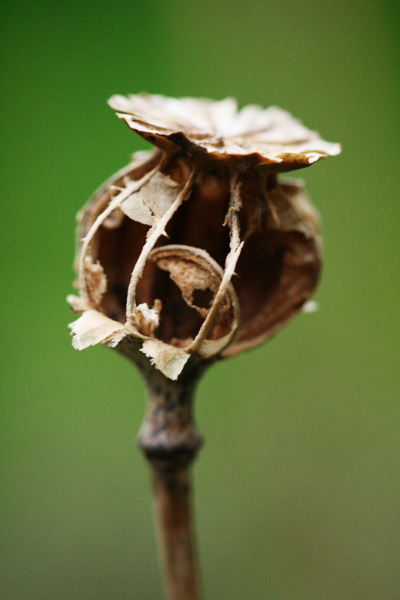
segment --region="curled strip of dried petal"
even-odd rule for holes
[[[235,270],[236,264],[241,252],[243,245],[243,241],[235,250],[230,252],[227,258],[226,265],[218,290],[214,298],[211,308],[196,337],[193,342],[187,349],[190,352],[197,352],[203,356],[202,349],[203,345],[217,315],[221,308],[222,303],[227,292],[234,289],[230,282]],[[227,340],[227,345],[234,335],[239,325],[239,304],[235,295],[235,301],[234,306],[236,310],[236,316],[231,325],[231,334]],[[207,347],[207,355],[211,347],[212,341],[208,340]],[[219,351],[214,350],[213,355]]]
[[[204,339],[201,344],[199,351],[200,356],[205,359],[210,358],[219,354],[228,346],[232,339],[235,334],[235,328],[237,329],[238,322],[236,320],[235,326],[230,333],[216,340],[212,340]]]
[[[165,234],[165,228],[175,212],[179,207],[189,196],[194,182],[195,173],[193,169],[189,178],[183,188],[169,208],[156,222],[153,227],[148,233],[148,237],[137,260],[132,273],[128,289],[127,297],[126,312],[128,322],[134,325],[136,316],[136,289],[138,281],[142,275],[145,264],[150,253],[161,235]]]
[[[241,207],[241,202],[239,190],[238,173],[235,173],[231,179],[231,192],[229,208],[225,221],[229,226],[230,230],[230,251],[226,257],[225,266],[222,279],[211,308],[196,337],[190,347],[190,351],[198,351],[201,355],[201,348],[207,336],[213,321],[227,290],[235,270],[244,242],[240,242],[240,228],[239,224],[238,213]]]
[[[145,175],[138,181],[130,182],[124,190],[111,199],[107,207],[96,219],[83,240],[82,246],[80,251],[79,264],[79,284],[80,292],[83,298],[90,302],[91,298],[91,294],[88,285],[88,281],[90,281],[90,268],[91,259],[88,263],[87,259],[90,254],[90,250],[92,241],[99,228],[115,209],[120,207],[121,203],[131,195],[134,191],[139,189],[148,182],[159,169],[161,165],[157,165],[156,167]]]
[[[169,272],[171,278],[181,290],[183,298],[188,305],[196,310],[207,320],[212,312],[207,331],[201,343],[195,346],[191,344],[184,349],[188,352],[193,352],[197,350],[200,355],[207,358],[217,354],[229,343],[236,331],[239,323],[239,304],[233,286],[227,280],[221,291],[221,287],[225,274],[221,268],[204,249],[181,245],[168,245],[155,250],[148,257],[155,262],[159,268]],[[204,291],[208,289],[213,293],[213,299],[209,308],[197,306],[194,301],[194,291],[199,290]],[[212,326],[215,339],[209,340],[204,339]],[[221,297],[216,305],[216,300],[219,293]]]
[[[159,268],[170,273],[170,277],[176,284],[182,292],[182,296],[188,306],[194,308],[205,318],[208,313],[209,309],[197,306],[193,302],[193,292],[198,289],[203,291],[210,289],[215,294],[218,288],[220,280],[220,275],[215,265],[212,264],[212,260],[206,251],[192,247],[180,245],[167,245],[152,251],[149,257]]]
[[[170,272],[170,277],[176,284],[182,292],[182,297],[189,306],[195,309],[205,318],[209,312],[209,308],[200,307],[193,303],[193,294],[195,290],[200,290],[204,291],[210,289],[214,296],[218,289],[223,272],[221,268],[210,256],[205,250],[189,246],[181,245],[167,245],[152,251],[149,257],[160,269]]]

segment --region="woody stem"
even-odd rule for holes
[[[179,383],[165,378],[160,372],[153,370],[146,379],[148,390],[148,408],[147,415],[139,436],[139,443],[150,465],[152,477],[154,510],[161,562],[163,569],[167,600],[199,600],[199,586],[195,553],[195,546],[191,516],[191,488],[190,483],[191,465],[201,444],[201,439],[193,423],[192,414],[193,391],[198,378],[195,375],[180,379]]]

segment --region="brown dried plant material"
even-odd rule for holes
[[[239,303],[235,292],[230,280],[230,271],[234,269],[235,261],[231,259],[229,269],[224,273],[223,269],[203,250],[189,246],[168,245],[152,251],[150,257],[157,265],[161,269],[170,273],[170,278],[178,286],[187,305],[195,310],[205,319],[196,338],[185,350],[192,353],[195,348],[202,358],[208,358],[221,352],[229,343],[233,337],[239,325]],[[194,295],[196,291],[211,292],[208,306],[204,307],[195,304]],[[204,332],[208,317],[212,317],[208,328]],[[219,302],[216,297],[218,293],[221,298]],[[206,340],[207,334],[211,338]],[[176,344],[180,340],[173,340]]]
[[[190,361],[210,361],[235,354],[265,341],[306,304],[317,283],[320,266],[320,246],[318,217],[305,192],[302,182],[296,180],[280,181],[276,173],[308,166],[321,158],[340,153],[340,146],[323,140],[281,109],[249,106],[238,112],[233,99],[217,102],[187,98],[180,100],[143,94],[126,98],[114,95],[109,102],[129,127],[157,147],[154,151],[137,153],[131,163],[102,186],[79,215],[77,263],[79,296],[69,296],[71,307],[82,316],[71,325],[74,347],[81,349],[100,343],[117,349],[139,363],[146,357],[165,377],[176,381]]]
[[[147,185],[134,192],[125,200],[121,204],[121,209],[127,217],[135,221],[150,226],[156,225],[158,221],[167,211],[173,204],[176,197],[181,190],[181,186],[160,172],[156,172]]]
[[[276,174],[303,167],[340,152],[339,145],[326,142],[281,109],[249,106],[238,112],[235,101],[229,98],[220,102],[187,98],[180,100],[143,94],[126,98],[115,96],[109,102],[128,126],[155,146],[154,150],[135,154],[131,163],[106,182],[78,215],[76,267],[79,296],[68,296],[72,309],[82,316],[70,324],[74,347],[80,350],[99,343],[118,350],[136,363],[148,387],[148,405],[138,441],[151,465],[156,516],[169,600],[200,600],[191,522],[190,466],[202,442],[193,418],[193,393],[200,375],[216,359],[231,356],[265,341],[299,311],[313,309],[308,301],[316,286],[320,268],[319,221],[300,180],[280,180]]]
[[[185,152],[192,155],[207,154],[219,158],[253,159],[258,162],[269,164],[279,171],[285,171],[306,166],[324,157],[340,154],[340,145],[323,141],[317,133],[309,130],[287,112],[275,106],[264,109],[255,105],[246,106],[238,112],[236,102],[232,97],[218,102],[205,99],[184,98],[179,100],[158,95],[139,94],[126,97],[116,95],[110,98],[109,104],[129,127],[156,146],[169,149],[172,144],[184,148]]]

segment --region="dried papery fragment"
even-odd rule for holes
[[[99,262],[94,263],[89,255],[86,255],[84,261],[84,267],[86,275],[85,277],[86,281],[86,290],[88,298],[93,306],[99,306],[104,295],[107,289],[107,280],[103,268]]]
[[[100,343],[106,344],[113,347],[119,343],[121,335],[125,335],[124,326],[109,318],[97,311],[89,309],[85,311],[83,315],[76,321],[70,324],[73,335],[73,345],[76,349],[81,350]]]
[[[121,204],[121,210],[132,220],[151,226],[155,225],[158,221],[172,206],[182,188],[169,177],[164,176],[161,172],[157,172],[146,185],[134,192],[126,199]]]

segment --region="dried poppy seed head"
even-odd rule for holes
[[[109,102],[129,127],[156,146],[153,151],[137,153],[130,164],[115,175],[98,190],[79,216],[77,264],[79,297],[68,297],[73,309],[83,315],[71,325],[74,345],[79,350],[98,343],[117,348],[137,362],[145,356],[168,378],[177,379],[189,360],[209,361],[218,356],[227,357],[265,341],[304,305],[316,286],[320,265],[319,220],[300,181],[278,181],[277,173],[304,167],[323,157],[340,153],[339,145],[326,142],[283,111],[274,107],[264,110],[256,106],[248,106],[237,112],[233,99],[217,102],[187,98],[179,100],[145,94],[126,98],[115,96]]]

